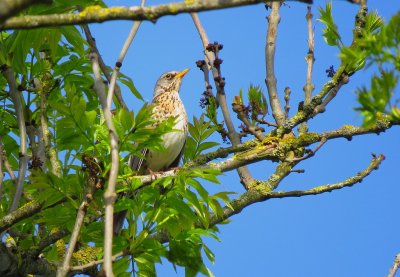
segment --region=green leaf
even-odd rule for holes
[[[144,100],[142,96],[139,91],[138,91],[134,85],[133,80],[128,76],[121,73],[119,73],[118,78],[120,82],[126,86],[127,86],[134,96],[140,100]]]
[[[323,35],[325,40],[328,45],[342,47],[343,45],[338,29],[334,21],[332,14],[332,2],[328,2],[326,5],[325,10],[321,7],[319,9],[320,13],[320,17],[321,18],[317,19],[325,25],[325,27],[323,30]]]

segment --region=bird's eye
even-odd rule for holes
[[[165,77],[168,79],[171,79],[173,77],[172,74],[168,73],[168,75],[167,73]]]

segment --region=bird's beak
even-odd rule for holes
[[[186,75],[189,70],[190,69],[184,69],[183,71],[179,72],[176,76],[176,78],[182,79],[184,76],[185,75]]]

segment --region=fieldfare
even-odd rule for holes
[[[172,131],[163,135],[162,140],[164,151],[155,152],[148,149],[143,150],[143,158],[131,156],[129,160],[129,166],[140,175],[166,170],[170,168],[178,166],[182,156],[188,132],[188,122],[185,109],[179,95],[182,79],[189,69],[186,69],[180,72],[170,71],[161,75],[156,84],[153,95],[153,99],[150,105],[152,106],[152,117],[156,123],[167,119],[171,117],[175,118],[175,124]],[[121,230],[127,211],[122,211],[114,215],[114,233],[119,234]]]

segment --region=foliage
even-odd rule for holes
[[[370,88],[362,87],[357,90],[358,100],[361,106],[357,108],[364,115],[364,125],[372,125],[377,119],[379,114],[386,114],[396,119],[400,119],[398,103],[398,94],[395,98],[395,92],[398,87],[398,82],[400,75],[400,51],[399,47],[400,41],[400,13],[392,17],[390,21],[377,32],[366,35],[360,42],[360,46],[369,54],[366,60],[366,66],[377,65],[379,72],[372,77],[371,81]]]
[[[396,104],[399,101],[394,97],[394,93],[398,85],[400,66],[399,58],[400,54],[398,47],[400,43],[400,14],[393,16],[389,22],[385,25],[381,17],[376,12],[368,13],[365,18],[362,31],[353,42],[351,46],[344,47],[337,27],[334,23],[332,15],[332,3],[327,3],[325,10],[320,7],[320,21],[325,24],[324,35],[327,44],[337,46],[342,49],[340,56],[343,63],[346,64],[346,71],[350,74],[369,66],[377,64],[379,72],[373,76],[371,80],[370,89],[365,86],[357,89],[358,100],[361,106],[357,108],[364,117],[364,125],[369,126],[375,123],[379,116],[383,114],[389,115],[395,119],[400,119],[399,109]]]
[[[4,151],[2,160],[9,168],[9,177],[4,180],[0,200],[0,219],[8,215],[15,191],[15,181],[10,173],[18,172],[21,157],[20,146],[22,137],[18,125],[15,106],[10,96],[12,85],[5,75],[11,68],[21,97],[28,139],[29,171],[24,182],[24,194],[19,207],[28,206],[31,202],[40,203],[40,209],[29,218],[24,218],[12,226],[7,242],[21,250],[21,259],[39,255],[54,265],[60,264],[63,260],[79,209],[84,199],[90,201],[85,208],[85,217],[72,263],[77,266],[103,259],[104,229],[104,193],[111,166],[109,130],[93,87],[93,69],[88,57],[91,49],[79,27],[64,26],[56,28],[44,28],[29,30],[17,30],[0,33],[0,67],[3,73],[0,77],[0,145]],[[219,103],[211,92],[203,102],[206,108],[205,113],[192,119],[184,151],[183,166],[172,175],[142,183],[142,178],[128,166],[129,155],[143,157],[143,149],[163,151],[162,140],[166,133],[172,132],[176,117],[158,123],[151,119],[152,107],[145,102],[139,110],[129,111],[116,105],[112,120],[119,139],[119,168],[115,212],[128,210],[127,219],[121,233],[114,238],[113,253],[124,253],[112,264],[116,276],[130,276],[133,271],[139,276],[156,276],[156,265],[166,259],[175,267],[184,267],[187,276],[195,276],[199,273],[209,276],[214,276],[206,266],[204,259],[214,262],[214,254],[204,241],[205,236],[219,241],[217,222],[226,222],[227,213],[239,213],[246,205],[265,200],[265,191],[271,192],[303,157],[291,158],[298,153],[312,153],[303,150],[306,145],[296,145],[297,149],[290,149],[290,144],[296,139],[292,129],[302,120],[264,134],[263,124],[269,124],[264,118],[268,112],[268,103],[261,87],[250,85],[247,91],[248,104],[244,106],[243,91],[235,100],[237,116],[246,125],[237,137],[257,133],[262,142],[253,149],[244,144],[215,150],[220,144],[212,140],[220,133],[224,142],[229,135],[218,115]],[[320,9],[320,20],[325,26],[323,35],[327,44],[338,47],[345,74],[350,75],[370,64],[378,64],[380,73],[372,78],[370,88],[363,87],[357,91],[365,124],[373,124],[381,113],[388,114],[392,119],[400,120],[400,110],[393,99],[394,91],[398,87],[399,71],[400,15],[395,16],[386,26],[376,13],[366,14],[364,28],[350,46],[345,46],[332,16],[332,4],[328,3],[325,9]],[[272,175],[266,188],[258,189],[265,181],[255,181],[246,187],[248,194],[232,202],[229,197],[231,193],[220,188],[212,194],[207,185],[218,186],[221,172],[203,161],[210,152],[217,158],[230,156],[232,162],[244,156],[242,162],[253,155],[255,162],[264,159],[266,152],[256,152],[260,149],[269,153],[271,161],[280,161],[276,174]],[[25,10],[23,14],[73,13],[88,7],[106,6],[102,1],[56,0],[51,7],[34,6]],[[144,100],[129,76],[119,73],[117,82],[123,89],[129,91],[140,101]],[[268,151],[279,144],[281,138],[283,147],[273,156]],[[42,246],[42,242],[60,233],[64,235]],[[217,57],[213,66],[217,65],[219,74],[222,61]],[[307,110],[309,118],[302,118],[303,123],[314,116]],[[279,138],[279,132],[288,131]],[[220,81],[220,89],[226,84]],[[234,204],[241,206],[235,211]]]

